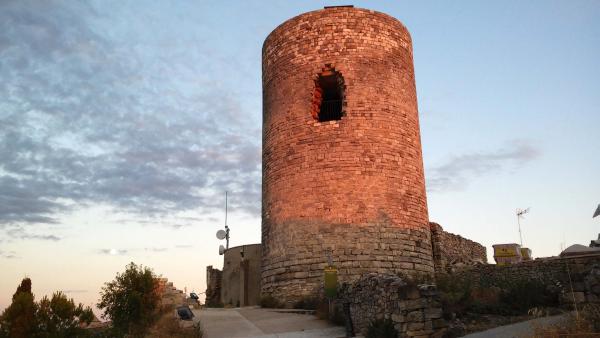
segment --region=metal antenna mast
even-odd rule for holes
[[[219,254],[222,255],[227,251],[229,247],[230,231],[230,230],[227,224],[228,204],[227,192],[226,190],[225,197],[225,230],[218,230],[216,234],[217,239],[221,240],[226,239],[226,247],[222,247],[224,246],[222,245],[219,246]]]
[[[528,213],[530,209],[531,208],[528,208],[524,210],[518,209],[516,209],[516,213],[518,222],[518,226],[520,238],[520,243],[521,247],[523,246],[522,235],[522,233],[520,225],[520,219],[523,218],[524,218],[524,214]]]
[[[226,196],[225,205],[225,227],[226,237],[225,235],[226,243],[226,250],[228,249],[229,245],[229,237],[230,239],[229,232],[230,232],[229,228],[227,224],[228,206],[228,193],[226,190],[225,198]]]

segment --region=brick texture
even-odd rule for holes
[[[377,272],[432,273],[434,269],[425,190],[411,39],[408,31],[398,20],[385,14],[363,9],[345,7],[324,9],[303,14],[284,22],[269,35],[263,44],[263,98],[262,291],[285,300],[309,294],[321,285],[324,267],[330,254],[339,271],[341,281],[354,279],[364,273]],[[344,114],[341,120],[318,122],[314,115],[315,78],[326,70],[333,70],[343,77]]]

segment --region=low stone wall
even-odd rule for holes
[[[563,296],[561,300],[566,303],[572,303],[574,298],[577,303],[591,302],[600,304],[600,254],[569,257],[554,257],[534,260],[506,266],[490,265],[480,265],[468,267],[455,272],[458,276],[469,279],[472,283],[485,287],[496,286],[502,288],[522,279],[538,280],[549,286],[560,288]],[[570,292],[572,284],[573,293]]]
[[[430,225],[432,240],[432,244],[435,272],[442,272],[452,268],[458,265],[472,265],[476,263],[487,263],[487,257],[486,248],[481,244],[454,234],[444,231],[440,225],[431,221]]]
[[[438,294],[433,285],[422,285],[418,286],[410,283],[395,275],[370,273],[363,276],[352,284],[344,283],[340,289],[340,298],[341,302],[350,304],[350,311],[355,333],[365,333],[371,322],[377,319],[391,319],[401,337],[442,337],[448,326],[442,316],[442,309]]]

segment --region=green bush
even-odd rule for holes
[[[112,320],[112,334],[116,337],[121,337],[127,335],[131,337],[143,337],[160,316],[160,307],[159,309],[160,296],[158,290],[158,281],[152,270],[146,267],[138,266],[132,262],[126,267],[126,271],[121,274],[117,273],[115,280],[106,283],[101,292],[101,298],[97,306],[104,310],[103,318]]]
[[[470,281],[459,277],[459,276],[443,274],[436,277],[436,283],[437,289],[440,293],[440,297],[442,304],[443,312],[445,319],[451,319],[453,313],[460,317],[462,315],[468,310],[472,303],[471,293],[472,289]]]
[[[371,322],[367,330],[366,338],[398,338],[398,333],[394,326],[393,322],[389,319],[382,319]]]
[[[282,308],[283,304],[278,300],[271,295],[265,295],[260,298],[260,300],[259,305],[264,308]]]
[[[305,296],[295,303],[294,304],[294,309],[295,309],[316,310],[320,302],[318,297],[310,296]]]
[[[558,293],[549,290],[543,282],[536,280],[532,280],[522,279],[509,284],[503,291],[500,296],[500,302],[506,306],[510,310],[512,314],[525,314],[531,308],[549,306],[557,306],[559,303]]]

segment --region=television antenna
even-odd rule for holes
[[[230,230],[227,224],[227,205],[228,203],[227,192],[226,190],[225,199],[225,222],[224,226],[225,230],[219,229],[216,234],[217,239],[221,240],[225,239],[226,241],[226,246],[220,245],[219,250],[219,255],[223,255],[226,250],[228,250],[229,246]]]
[[[520,238],[520,243],[521,247],[523,246],[522,235],[522,233],[520,223],[520,219],[523,218],[524,218],[524,214],[528,213],[530,209],[531,208],[527,208],[523,210],[518,208],[517,207],[516,212],[518,222],[518,226]]]

